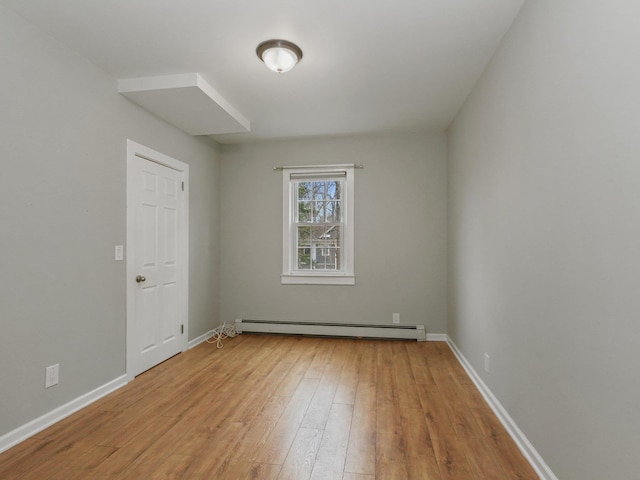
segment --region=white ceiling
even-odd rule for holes
[[[252,123],[250,133],[212,135],[220,143],[234,143],[260,139],[389,131],[445,130],[451,122],[525,0],[103,0],[0,0],[0,5],[6,6],[71,48],[77,51],[117,79],[192,73],[199,73],[226,101]],[[255,48],[262,40],[281,37],[299,44],[305,57],[293,71],[279,75],[268,70],[256,57]]]

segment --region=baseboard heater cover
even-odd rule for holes
[[[262,333],[283,334],[338,337],[373,338],[394,339],[411,339],[419,341],[426,341],[426,333],[424,325],[395,325],[352,324],[304,322],[297,322],[241,319],[235,319],[235,325],[238,333]]]

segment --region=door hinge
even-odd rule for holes
[[[181,187],[183,192],[184,190],[184,185],[185,187],[184,182],[185,181],[181,182]]]
[[[184,334],[184,326],[185,325],[181,324],[181,334]]]

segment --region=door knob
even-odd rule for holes
[[[136,282],[139,283],[143,282],[147,279],[143,276],[139,275],[136,278]]]

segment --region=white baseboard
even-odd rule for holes
[[[191,349],[202,343],[212,336],[213,334],[213,329],[193,339],[188,342],[188,349]]]
[[[446,334],[431,334],[427,333],[426,338],[427,341],[448,341],[448,335]]]
[[[447,340],[454,353],[474,383],[516,444],[522,453],[542,480],[558,480],[558,479],[540,455],[494,395],[452,340],[447,335]]]
[[[0,453],[5,451],[48,427],[92,403],[127,384],[127,375],[123,375],[55,409],[0,437]]]

